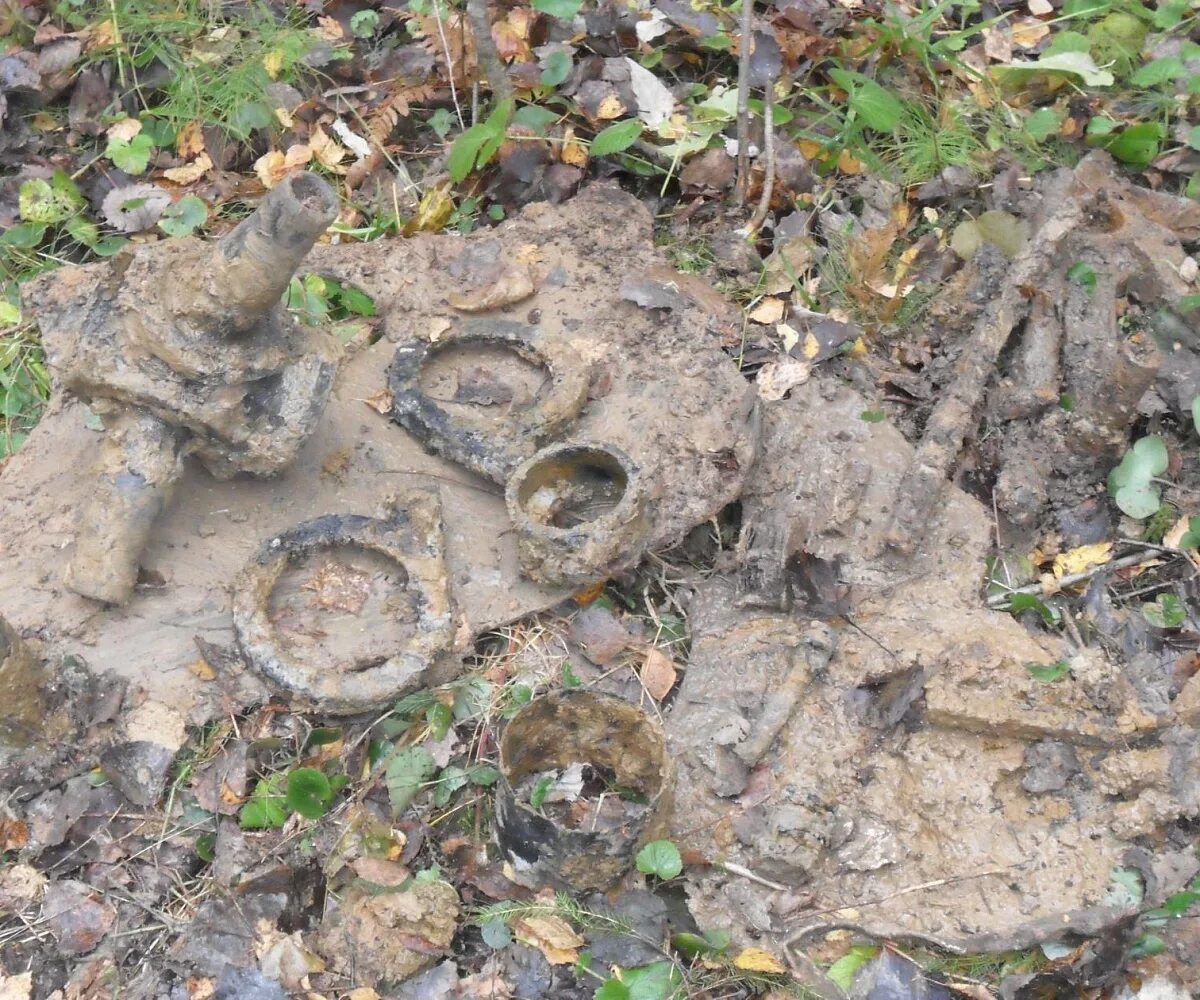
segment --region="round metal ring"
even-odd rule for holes
[[[399,347],[388,370],[388,385],[393,397],[391,417],[437,454],[503,484],[517,464],[546,442],[563,433],[578,417],[586,401],[591,371],[565,343],[543,335],[537,328],[508,320],[480,319],[466,321],[444,334],[436,343],[413,342]],[[501,346],[550,373],[550,385],[533,405],[512,411],[497,428],[486,430],[461,426],[449,412],[420,388],[420,376],[429,359],[448,349],[471,344]]]
[[[235,634],[246,662],[265,679],[309,705],[334,714],[350,714],[377,709],[419,685],[440,656],[452,648],[454,625],[443,561],[439,551],[431,555],[402,520],[386,521],[359,515],[327,515],[300,524],[268,540],[250,560],[235,585],[232,610]],[[406,572],[407,585],[417,596],[417,621],[414,636],[407,646],[377,665],[354,671],[332,670],[316,664],[307,664],[288,654],[268,613],[269,600],[285,568],[313,551],[352,546],[380,554]]]

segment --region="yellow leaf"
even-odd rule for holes
[[[817,357],[820,351],[820,344],[816,337],[809,331],[805,336],[802,351],[802,356],[807,360],[811,360]]]
[[[614,94],[609,94],[602,99],[596,111],[596,118],[602,120],[610,120],[620,117],[626,110],[619,98]]]
[[[518,941],[538,948],[550,964],[570,964],[578,960],[578,949],[586,943],[564,919],[551,915],[546,916],[532,916],[514,921],[512,925],[514,936]]]
[[[213,164],[207,153],[203,153],[191,163],[180,167],[168,169],[163,172],[164,178],[176,184],[184,185],[192,183],[200,178],[212,168]]]
[[[308,144],[312,150],[317,160],[321,165],[335,173],[345,173],[347,168],[341,166],[342,161],[345,157],[347,150],[335,141],[318,125],[313,127],[308,138]]]
[[[282,70],[283,66],[284,53],[279,49],[268,52],[262,59],[263,65],[268,75],[272,80],[276,79]]]
[[[140,120],[133,118],[123,118],[116,122],[107,129],[106,135],[110,138],[129,142],[141,132],[143,127]]]
[[[815,141],[807,139],[802,139],[797,142],[797,147],[806,160],[815,160],[820,158],[823,152],[824,148],[821,144]]]
[[[865,343],[862,337],[857,337],[848,353],[849,358],[861,359],[867,356],[868,351]]]
[[[318,27],[315,33],[326,41],[337,42],[344,38],[344,31],[341,25],[335,18],[327,16],[318,16],[317,21]]]
[[[380,996],[373,988],[367,987],[360,987],[351,990],[346,995],[345,1000],[380,1000]]]
[[[1111,558],[1112,542],[1105,542],[1080,546],[1055,557],[1052,568],[1055,578],[1060,579],[1064,576],[1079,573],[1106,562]]]
[[[420,231],[437,232],[443,229],[453,214],[454,207],[450,192],[450,186],[448,182],[428,190],[422,197],[415,215],[404,227],[403,234],[408,235]]]
[[[560,151],[560,158],[563,163],[582,168],[586,167],[588,160],[588,148],[576,139],[574,129],[569,127],[566,131]]]
[[[262,156],[255,161],[254,166],[255,173],[265,188],[272,188],[284,175],[284,154],[278,151],[272,150]]]
[[[766,295],[761,301],[747,316],[753,322],[769,325],[780,323],[783,317],[785,304],[781,298]]]
[[[842,150],[838,157],[837,166],[838,170],[849,175],[860,175],[865,169],[865,165],[846,150]]]
[[[197,121],[186,123],[176,136],[176,151],[179,156],[186,160],[197,156],[205,151],[205,142],[201,123]]]
[[[774,955],[765,950],[757,948],[745,948],[734,960],[734,967],[746,971],[773,974],[785,974],[787,969]]]
[[[776,325],[776,332],[780,339],[785,352],[789,352],[800,340],[799,333],[794,328],[787,324],[780,323]]]
[[[188,665],[188,669],[199,679],[206,682],[215,680],[216,676],[216,672],[208,662],[202,656]]]

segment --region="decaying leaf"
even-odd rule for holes
[[[302,589],[312,592],[314,606],[327,610],[339,610],[358,615],[368,598],[371,590],[371,578],[367,572],[332,559],[327,559],[312,577],[302,585]]]
[[[168,169],[163,172],[163,177],[171,182],[182,185],[190,184],[198,180],[213,167],[213,163],[208,154],[202,152],[194,161],[183,166]]]
[[[759,303],[748,315],[749,320],[766,325],[779,324],[783,317],[785,305],[784,300],[773,296],[766,296]]]
[[[757,948],[746,948],[737,955],[734,960],[734,966],[740,970],[770,974],[785,974],[787,970],[783,963],[771,953],[763,949]]]
[[[1055,557],[1052,568],[1055,577],[1060,579],[1064,576],[1079,573],[1107,562],[1111,558],[1112,542],[1103,542],[1076,547]]]
[[[171,202],[171,197],[165,190],[152,184],[132,184],[115,188],[107,194],[102,204],[102,212],[105,222],[114,229],[123,233],[141,232],[154,225]]]
[[[452,292],[447,295],[447,300],[453,308],[466,312],[481,312],[500,308],[523,300],[534,294],[536,289],[528,267],[514,264],[504,268],[495,280],[482,288],[466,292]]]
[[[586,167],[588,160],[588,148],[576,138],[574,128],[569,126],[565,131],[563,141],[560,148],[560,158],[563,163],[582,168]]]
[[[380,390],[371,396],[367,397],[362,401],[378,413],[386,415],[391,412],[393,405],[393,397],[391,392],[385,388]],[[439,331],[438,335],[430,337],[431,342],[437,340],[440,333],[445,331]]]
[[[788,356],[763,366],[757,376],[758,396],[766,402],[782,400],[791,389],[806,382],[811,374],[811,364]]]
[[[642,685],[655,700],[661,702],[673,688],[677,677],[677,672],[674,664],[670,657],[657,648],[651,648],[648,652],[639,674]]]
[[[514,921],[512,927],[515,939],[539,949],[550,964],[569,964],[578,960],[579,950],[586,943],[564,919],[553,915],[523,917]]]

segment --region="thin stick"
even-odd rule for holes
[[[1091,580],[1105,571],[1152,565],[1161,562],[1161,554],[1148,555],[1144,552],[1125,556],[1090,568],[1078,573],[1066,575],[1056,581],[1059,589],[1068,587]],[[1002,593],[990,595],[987,599],[987,606],[994,609],[1006,607],[1012,596],[1017,594],[1040,595],[1048,593],[1039,582],[1021,587]]]
[[[920,444],[904,476],[894,504],[895,514],[887,535],[887,543],[901,554],[911,554],[920,542],[929,523],[933,521],[949,471],[963,445],[976,408],[993,373],[1000,354],[1016,326],[1030,310],[1030,295],[1035,295],[1055,266],[1059,247],[1066,238],[1084,225],[1100,198],[1090,193],[1075,197],[1050,217],[1013,263],[996,304],[982,316],[955,367],[954,377],[930,416]]]
[[[788,887],[768,880],[754,873],[748,869],[732,862],[717,862],[715,866],[735,875],[742,877],[768,888],[778,891],[788,891]]]
[[[447,64],[448,79],[452,100],[460,126],[463,130],[467,128],[454,81],[454,66],[442,18],[440,0],[433,0],[434,13],[438,28],[438,32]]]
[[[747,226],[747,235],[752,236],[761,228],[768,215],[775,181],[775,152],[773,106],[774,85],[775,81],[773,76],[768,82],[764,95],[764,143],[765,175],[760,199],[755,212]]]
[[[749,176],[749,90],[753,0],[742,0],[740,23],[740,43],[737,100],[737,136],[738,146],[735,191],[735,202],[738,207],[744,205],[748,194]]]

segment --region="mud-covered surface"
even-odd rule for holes
[[[149,531],[135,596],[124,609],[104,609],[62,586],[78,509],[92,493],[87,470],[101,441],[81,403],[59,394],[23,451],[5,466],[0,493],[6,516],[0,528],[0,609],[22,633],[39,635],[54,652],[73,651],[99,672],[120,674],[196,723],[263,698],[264,688],[232,658],[213,665],[216,679],[201,681],[194,670],[197,637],[216,650],[233,650],[229,587],[262,542],[314,517],[338,513],[373,515],[391,493],[424,483],[441,492],[449,582],[464,638],[557,602],[564,589],[531,583],[521,572],[502,488],[430,453],[415,438],[388,419],[386,372],[401,341],[435,340],[483,303],[497,316],[519,320],[565,342],[592,371],[587,407],[566,436],[593,437],[622,448],[652,471],[647,483],[648,528],[621,561],[632,565],[644,551],[671,543],[736,497],[753,454],[747,386],[719,347],[727,318],[704,310],[671,284],[673,273],[651,248],[649,215],[635,200],[611,188],[597,187],[563,207],[532,206],[519,219],[473,238],[444,235],[315,250],[304,266],[356,286],[373,296],[382,321],[381,338],[344,360],[323,415],[291,464],[274,478],[218,481],[189,459],[170,502]],[[670,307],[646,309],[624,298],[621,284],[629,274],[659,275]],[[521,294],[488,298],[520,266]]]

